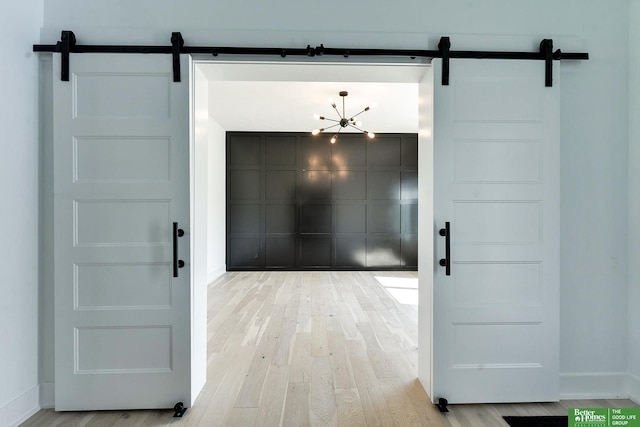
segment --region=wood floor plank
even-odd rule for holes
[[[283,272],[274,272],[273,275],[275,276],[274,285],[275,296],[274,303],[276,305],[287,305],[293,293],[294,284],[295,280],[293,275],[287,274]]]
[[[102,411],[99,416],[94,415],[87,420],[79,421],[77,425],[85,427],[105,427],[115,423],[120,414],[115,414],[111,411]],[[74,425],[73,421],[69,424]],[[60,425],[67,425],[65,423]]]
[[[55,412],[50,409],[39,411],[39,412],[21,424],[21,427],[32,427],[49,426],[53,427],[70,426],[84,426],[88,422],[95,417],[106,415],[106,413],[86,412]],[[40,416],[42,412],[44,412],[44,416]]]
[[[312,302],[311,306],[312,308],[312,316],[324,317],[329,314],[328,305],[328,301],[331,290],[330,283],[327,283],[330,276],[323,275],[314,272],[310,274],[309,279]]]
[[[215,366],[215,370],[220,371],[222,375],[222,379],[219,384],[216,390],[206,402],[199,402],[187,411],[185,416],[182,420],[181,425],[188,426],[198,426],[205,425],[210,426],[219,425],[223,425],[232,408],[244,379],[256,352],[256,347],[238,347],[236,352],[233,353],[233,357],[223,359],[225,363]],[[208,382],[205,387],[209,387]]]
[[[367,425],[359,394],[356,388],[351,388],[347,389],[337,389],[335,390],[338,415],[338,425],[341,427],[366,427]]]
[[[361,401],[367,423],[370,426],[393,426],[394,424],[382,390],[372,367],[363,342],[359,341],[348,341],[347,344],[348,353]]]
[[[43,425],[44,420],[51,419],[55,419],[56,413],[51,409],[42,409],[23,422],[20,426],[23,427],[32,427],[36,426]]]
[[[340,324],[341,328],[347,339],[357,339],[362,338],[357,328],[356,323],[357,320],[355,319],[353,314],[349,307],[345,302],[340,302],[337,307],[338,313],[337,317]],[[362,312],[362,313],[364,318],[364,312]]]
[[[230,413],[226,423],[227,426],[253,426],[256,421],[258,413],[258,408],[233,408]]]
[[[309,383],[304,383],[298,382],[296,383],[289,383],[288,387],[284,413],[282,426],[310,426],[309,408],[310,388]]]
[[[289,382],[294,383],[298,382],[303,383],[301,382],[309,383],[311,376],[312,359],[311,356],[311,333],[296,333],[291,362],[290,373],[290,378]]]
[[[216,353],[220,351],[224,345],[225,341],[229,338],[237,327],[239,322],[241,321],[244,315],[237,313],[228,317],[226,321],[221,325],[208,341],[208,351],[211,352]]]
[[[302,287],[300,278],[295,278],[291,282],[291,286],[289,292],[288,299],[283,295],[281,299],[287,299],[281,303],[286,305],[284,317],[287,320],[293,320],[297,321],[300,306],[301,290]]]
[[[399,348],[400,343],[392,334],[388,325],[377,312],[367,312],[370,322],[370,323],[376,338],[382,350],[386,352],[395,351]]]
[[[403,386],[400,380],[396,378],[386,378],[380,380],[384,396],[396,427],[401,427],[410,426],[415,427],[424,425],[420,419],[408,396],[406,394]]]
[[[288,385],[289,375],[289,366],[283,366],[271,365],[269,371],[266,382],[267,387],[263,391],[260,401],[260,406],[258,409],[257,426],[277,426],[281,425]]]
[[[383,311],[395,309],[397,302],[383,286],[381,286],[381,282],[376,279],[377,275],[391,276],[390,274],[384,273],[376,273],[372,274],[361,274],[360,277],[361,281],[364,285],[365,293],[369,296],[369,300],[373,301],[376,306],[376,311]]]
[[[455,418],[458,422],[460,427],[508,427],[508,425],[495,409],[492,405],[458,405],[454,408],[456,412],[452,411],[447,415],[447,419]]]
[[[277,343],[278,335],[282,325],[284,313],[284,306],[275,306],[272,310],[272,314],[267,323],[266,329],[258,345],[251,365],[245,376],[234,407],[253,408],[258,408],[264,385]]]
[[[217,306],[217,309],[208,311],[208,322],[207,326],[208,330],[208,338],[211,338],[212,335],[219,330],[220,326],[224,323],[233,312],[235,310],[235,306],[231,305],[224,304]]]
[[[329,332],[328,335],[330,360],[332,368],[335,389],[351,389],[356,387],[351,366],[347,355],[347,351],[345,343],[345,338],[343,334],[338,332]]]
[[[157,410],[145,411],[146,417],[136,422],[133,426],[138,427],[159,427],[168,426],[172,424],[175,420],[173,417],[174,412],[171,408],[171,410]]]
[[[376,310],[372,302],[366,292],[362,288],[361,283],[356,283],[353,287],[353,293],[360,306],[363,311],[372,311]]]
[[[360,302],[357,297],[354,289],[358,286],[354,279],[350,277],[346,278],[344,288],[345,291],[344,296],[344,301],[350,312],[351,316],[355,322],[363,322],[368,321],[368,317],[365,312],[364,308],[360,304]]]
[[[272,362],[273,365],[283,366],[287,366],[291,363],[291,359],[295,342],[294,338],[296,334],[297,322],[295,319],[287,319],[285,313],[285,318],[283,321],[283,326],[278,336],[275,350]]]
[[[367,350],[370,362],[373,369],[377,378],[396,378],[398,376],[392,363],[391,363],[387,353],[382,350],[378,348],[373,348]]]
[[[371,349],[375,349],[382,350],[382,349],[376,337],[371,325],[368,321],[366,322],[358,322],[356,325],[365,344],[367,350]]]
[[[106,411],[99,417],[94,417],[86,423],[85,422],[84,427],[111,427],[117,424],[123,425],[119,422],[123,420],[123,416],[125,417],[124,420],[128,420],[131,416],[129,414],[116,411]]]
[[[259,290],[257,283],[254,283],[252,287],[238,291],[236,297],[240,300],[236,302],[234,299],[230,300],[229,304],[234,306],[236,312],[241,313],[245,313],[249,311],[249,306],[256,301]]]
[[[210,353],[223,352],[233,352],[242,344],[249,328],[250,323],[253,318],[253,314],[247,313],[235,313],[229,318],[233,318],[238,323],[229,325],[225,324],[224,329],[229,328],[229,331],[222,336],[218,336],[214,333],[208,341],[208,350]],[[250,302],[250,306],[257,307],[257,301]],[[220,342],[216,341],[220,338]]]
[[[311,287],[306,275],[303,274],[300,287],[300,295],[298,313],[298,323],[297,332],[311,332],[312,306]]]
[[[322,316],[314,315],[312,318],[312,329],[311,333],[312,349],[312,356],[329,356],[329,347],[327,333],[327,324],[326,319]]]
[[[338,426],[338,421],[336,401],[333,380],[333,374],[329,357],[313,357],[312,369],[310,387],[309,405],[310,421],[312,426]]]
[[[419,417],[425,424],[431,426],[447,425],[443,416],[436,408],[420,383],[417,378],[417,369],[409,360],[402,351],[388,352],[389,359],[392,363],[405,392]]]
[[[327,330],[332,332],[341,331],[341,326],[337,316],[338,314],[333,275],[323,274],[324,280],[322,284],[325,294],[324,303],[325,301],[324,310],[320,315],[324,315],[327,321]]]
[[[266,315],[260,315],[256,313],[249,322],[248,327],[242,341],[241,346],[257,346],[260,341],[270,319],[270,316]]]

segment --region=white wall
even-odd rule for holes
[[[62,29],[75,30],[79,43],[149,43],[168,44],[171,31],[181,31],[188,45],[247,45],[303,47],[308,44],[343,47],[434,48],[441,35],[451,35],[453,49],[484,48],[477,45],[480,39],[493,41],[486,49],[537,50],[541,38],[554,38],[556,49],[588,51],[592,56],[589,62],[567,62],[562,65],[561,108],[562,115],[561,180],[561,351],[562,391],[565,396],[609,395],[615,392],[619,375],[628,372],[627,336],[628,310],[623,302],[627,300],[627,237],[628,59],[628,0],[579,0],[514,2],[509,0],[490,0],[479,2],[464,0],[397,0],[301,2],[293,0],[282,0],[275,9],[270,2],[221,0],[216,2],[195,0],[185,7],[182,3],[168,0],[89,2],[81,0],[48,0],[45,5],[43,43],[55,43]],[[333,10],[358,19],[313,19]],[[637,293],[628,295],[636,299],[631,304],[640,302]]]
[[[418,206],[419,250],[423,252],[426,247],[431,256],[419,256],[418,264],[419,276],[419,319],[420,323],[418,341],[419,350],[418,369],[418,377],[425,390],[433,399],[432,376],[433,348],[432,344],[433,328],[432,322],[433,314],[433,281],[434,261],[433,257],[434,239],[434,216],[433,201],[434,193],[433,182],[434,155],[433,144],[433,70],[430,66],[418,85],[419,97],[418,167],[419,172],[418,187]]]
[[[629,371],[632,376],[631,381],[631,396],[640,403],[640,263],[638,258],[640,254],[640,0],[630,0],[629,47],[629,146],[629,245],[629,289],[628,300],[629,322],[629,357]]]
[[[0,36],[3,41],[3,53],[0,74],[0,126],[2,132],[0,143],[0,223],[2,227],[0,242],[0,378],[0,423],[16,423],[24,416],[39,408],[38,365],[38,289],[39,211],[38,188],[39,175],[38,80],[38,57],[32,52],[32,44],[37,42],[43,17],[43,0],[26,0],[5,6],[0,17]]]
[[[192,286],[191,305],[191,403],[192,405],[206,382],[207,342],[207,317],[208,307],[207,300],[208,280],[208,205],[207,201],[208,189],[208,112],[207,99],[197,95],[208,90],[208,83],[205,76],[196,68],[194,62],[190,61],[191,86],[190,91],[190,119],[193,124],[190,145],[190,180],[191,226],[189,232],[191,239],[190,256],[186,259],[190,261],[191,282]]]
[[[54,299],[54,200],[53,177],[54,173],[53,162],[53,80],[52,54],[40,54],[40,92],[39,96],[41,133],[40,138],[40,204],[39,208],[40,214],[40,257],[39,270],[40,284],[39,303],[40,307],[39,320],[39,379],[41,390],[41,406],[49,408],[54,406],[54,381],[55,361],[53,355],[55,351]]]
[[[208,230],[208,282],[210,283],[226,271],[226,133],[214,119],[209,117],[208,127],[209,131],[209,150],[208,167],[209,179],[208,202],[208,217],[209,221]],[[208,92],[203,95],[208,97]]]

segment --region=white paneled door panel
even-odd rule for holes
[[[57,410],[77,410],[169,408],[180,401],[190,404],[190,299],[189,262],[174,278],[173,222],[188,233],[177,239],[179,259],[189,261],[189,166],[188,81],[173,82],[171,55],[139,55],[71,54],[71,75],[70,82],[59,81],[60,55],[55,55],[54,68],[55,311],[55,406]],[[188,70],[188,58],[183,57],[180,65]]]
[[[552,401],[559,398],[559,83],[556,63],[553,88],[544,86],[544,63],[539,61],[451,60],[450,86],[441,86],[442,60],[434,60],[434,220],[437,231],[450,222],[450,276],[438,262],[446,257],[446,237],[437,233],[434,278],[432,399],[446,398],[450,403]]]

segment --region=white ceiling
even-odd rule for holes
[[[372,109],[358,116],[366,130],[377,133],[418,133],[418,83],[426,73],[426,67],[380,64],[376,65],[354,64],[349,65],[327,64],[235,63],[197,64],[209,81],[209,115],[226,131],[287,131],[304,132],[329,125],[327,121],[321,122],[312,117],[316,114],[337,119],[338,115],[329,104],[329,97],[333,97],[338,107],[342,110],[342,99],[337,93],[344,90],[350,93],[345,99],[345,114],[350,117],[370,105]]]

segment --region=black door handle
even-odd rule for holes
[[[184,236],[184,230],[179,228],[177,222],[173,222],[173,277],[176,278],[178,277],[178,269],[183,268],[185,264],[184,261],[179,259],[178,252],[178,238]]]
[[[445,259],[440,259],[439,264],[440,266],[445,267],[445,272],[446,276],[450,276],[451,272],[450,247],[450,222],[445,222],[445,228],[439,229],[439,235],[445,237]]]

